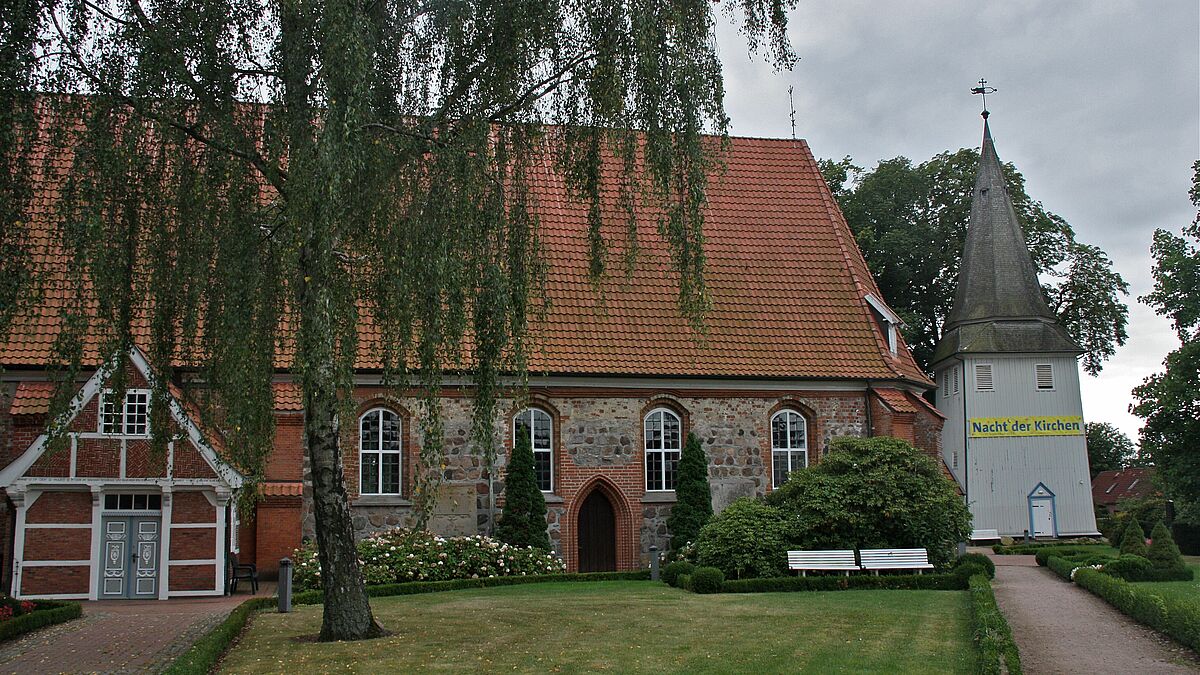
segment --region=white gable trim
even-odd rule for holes
[[[185,412],[181,404],[168,392],[167,396],[172,418],[185,433],[193,445],[224,484],[233,489],[241,488],[244,479],[239,473],[222,460],[205,439],[199,428]],[[66,411],[50,425],[55,429],[61,429],[70,424],[92,398],[96,396],[121,360],[114,358],[97,369],[71,401]],[[50,433],[42,433],[25,452],[0,472],[0,488],[8,488],[15,484],[46,451]],[[131,347],[129,355],[135,368],[154,386],[155,381],[145,355],[136,347]]]
[[[883,301],[870,292],[863,298],[878,312],[890,323],[898,327],[903,327],[906,325],[899,316],[894,313]]]

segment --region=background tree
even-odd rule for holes
[[[1111,424],[1091,422],[1086,424],[1086,440],[1090,470],[1093,480],[1101,471],[1117,470],[1130,465],[1128,463],[1134,456],[1135,450],[1132,442],[1128,436]]]
[[[84,336],[99,336],[100,355],[125,354],[139,334],[157,378],[151,410],[165,415],[165,385],[186,369],[201,384],[210,428],[226,430],[232,460],[254,483],[272,444],[271,378],[281,362],[301,385],[324,600],[321,639],[358,639],[378,634],[358,568],[338,440],[351,406],[355,363],[372,363],[399,392],[411,382],[422,390],[421,452],[412,493],[420,514],[428,513],[441,472],[443,445],[438,394],[445,368],[473,374],[474,446],[487,468],[495,466],[494,411],[501,373],[525,373],[529,316],[536,315],[543,276],[530,180],[533,168],[554,164],[588,212],[591,272],[598,281],[607,263],[601,196],[616,191],[626,250],[636,251],[636,216],[653,212],[678,274],[678,304],[697,330],[708,299],[704,284],[702,236],[705,186],[727,128],[711,1],[547,2],[535,0],[412,2],[220,0],[44,0],[31,12],[5,16],[7,32],[38,37],[26,92],[46,92],[37,101],[52,166],[69,165],[58,205],[71,288],[80,300],[63,319],[60,353],[67,383],[82,369]],[[732,0],[754,51],[762,44],[779,67],[794,60],[786,39],[787,0]],[[69,387],[62,386],[52,412],[64,410]]]
[[[1165,370],[1148,378],[1133,390],[1134,404],[1131,411],[1146,421],[1141,432],[1141,450],[1156,467],[1167,498],[1174,500],[1176,508],[1176,521],[1186,525],[1200,526],[1200,453],[1195,450],[1200,435],[1200,287],[1200,160],[1193,165],[1193,184],[1190,194],[1192,203],[1198,210],[1196,218],[1177,235],[1161,229],[1155,231],[1151,251],[1156,263],[1152,271],[1155,281],[1154,291],[1141,299],[1155,307],[1158,313],[1171,319],[1181,343],[1180,347],[1168,354],[1164,362]]]
[[[517,546],[530,546],[547,551],[551,550],[547,527],[545,500],[537,484],[533,452],[529,434],[520,434],[512,451],[506,471],[504,492],[505,504],[494,535],[502,541]]]
[[[889,305],[905,320],[904,335],[918,362],[926,369],[940,336],[941,327],[952,305],[980,151],[966,148],[953,152],[944,152],[917,166],[904,156],[880,161],[875,168],[865,172],[846,157],[839,161],[821,160],[820,167]],[[1072,226],[1026,194],[1023,175],[1010,162],[1004,165],[1007,188],[1021,222],[1038,273],[1053,280],[1044,286],[1049,306],[1084,349],[1083,366],[1088,373],[1095,375],[1126,339],[1127,308],[1120,298],[1129,288],[1102,249],[1076,241]]]
[[[671,551],[678,552],[686,544],[696,541],[701,529],[713,516],[711,493],[708,478],[708,458],[695,434],[689,433],[678,464],[678,473],[675,493],[677,498],[666,523],[671,536]]]

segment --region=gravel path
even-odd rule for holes
[[[1086,591],[1060,579],[1047,570],[1038,567],[1032,556],[992,556],[997,565],[994,589],[998,603],[1012,629],[1026,673],[1082,673],[1090,675],[1105,673],[1200,673],[1200,660],[1196,654],[1134,621]]]

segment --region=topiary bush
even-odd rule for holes
[[[721,570],[715,567],[699,567],[693,571],[690,577],[690,590],[699,594],[708,594],[720,592],[725,576]]]
[[[504,495],[505,503],[495,531],[496,538],[510,545],[520,547],[531,547],[547,552],[551,550],[547,524],[547,513],[544,497],[537,484],[534,456],[529,434],[518,434],[506,471]]]
[[[786,574],[786,552],[788,548],[788,520],[783,511],[755,499],[742,498],[733,502],[702,529],[695,545],[698,565],[719,568],[727,578],[737,579],[759,577],[774,577]]]
[[[989,580],[995,578],[995,564],[987,555],[975,553],[967,553],[957,558],[954,562],[953,567],[956,571],[961,567],[967,564],[973,564],[982,570]]]
[[[1106,574],[1129,581],[1139,581],[1154,567],[1149,559],[1136,555],[1122,555],[1103,564],[1101,571]]]
[[[1149,553],[1145,543],[1145,534],[1139,522],[1135,519],[1131,519],[1128,526],[1124,529],[1124,534],[1119,547],[1122,555],[1134,555],[1144,557]]]
[[[713,513],[711,493],[708,478],[708,459],[697,437],[689,432],[678,466],[678,476],[675,491],[676,499],[667,521],[667,527],[671,537],[671,551],[679,551],[686,545],[697,540],[700,530],[711,520]]]
[[[482,536],[444,538],[425,531],[413,531],[397,528],[364,538],[356,544],[365,582],[370,585],[401,583],[413,581],[437,581],[491,577],[557,574],[566,571],[563,562],[552,554],[532,547],[517,547]],[[321,585],[319,560],[315,543],[310,542],[294,552],[294,584],[297,591],[319,589]]]
[[[791,535],[793,548],[805,549],[926,548],[933,565],[944,567],[952,563],[958,543],[967,540],[971,531],[971,515],[951,480],[943,475],[937,463],[926,454],[902,440],[887,437],[867,438],[843,437],[834,440],[832,450],[814,467],[793,472],[788,482],[767,497],[767,502],[796,519]]]
[[[1151,533],[1152,542],[1146,556],[1155,567],[1161,569],[1171,569],[1185,566],[1182,556],[1169,530],[1164,523],[1160,521],[1154,527]]]
[[[663,567],[661,574],[661,580],[668,584],[669,586],[676,587],[678,583],[678,578],[683,575],[690,575],[695,569],[695,565],[686,561],[676,561],[670,563]]]

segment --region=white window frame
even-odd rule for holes
[[[149,389],[141,388],[131,388],[125,390],[125,399],[120,411],[112,413],[118,417],[118,431],[111,431],[106,429],[106,418],[111,414],[106,411],[106,403],[116,392],[111,389],[103,389],[99,395],[97,413],[97,430],[100,435],[119,437],[150,437],[151,403],[151,393]],[[130,433],[129,428],[137,426],[136,422],[130,423],[130,415],[137,414],[130,409],[130,396],[144,396],[144,430],[140,433]]]
[[[787,459],[787,477],[795,470],[808,467],[808,447],[807,443],[808,433],[808,420],[806,416],[791,408],[787,408],[779,411],[771,416],[769,433],[771,441],[771,471],[772,489],[778,489],[782,485],[775,483],[775,472],[776,453],[786,453]],[[801,446],[794,445],[791,436],[791,426],[788,422],[787,415],[795,415],[803,422],[804,436],[803,442]],[[787,436],[787,447],[776,447],[775,442],[774,426],[776,419],[783,417]],[[794,466],[794,457],[797,453],[803,457],[803,466]]]
[[[542,493],[549,494],[553,493],[556,469],[554,459],[554,417],[545,409],[535,406],[531,406],[524,409],[514,416],[512,421],[513,435],[513,449],[517,444],[519,430],[518,419],[529,413],[529,435],[530,445],[534,453],[536,469],[536,460],[539,453],[547,455],[548,463],[550,468],[549,477],[550,484],[548,489],[541,489]],[[548,448],[538,448],[536,443],[535,426],[535,418],[537,413],[544,415],[549,422],[550,433]]]
[[[1049,392],[1056,391],[1056,379],[1053,364],[1051,363],[1034,363],[1034,385],[1035,391],[1044,392]],[[1051,386],[1047,388],[1043,388],[1039,386],[1038,377],[1038,370],[1043,367],[1047,368],[1049,372],[1050,382]]]
[[[897,331],[898,327],[903,326],[904,322],[880,299],[873,294],[869,293],[864,298],[872,308],[880,315],[882,322],[886,327],[885,332],[885,337],[888,344],[889,350],[894,356],[897,352],[898,346]]]
[[[975,373],[976,392],[991,392],[995,391],[994,377],[995,375],[994,368],[992,363],[974,363]],[[987,388],[982,385],[982,379],[980,376],[981,372],[987,372]]]
[[[358,424],[359,478],[359,495],[374,495],[397,496],[402,493],[403,485],[403,419],[396,411],[384,406],[377,406],[366,411],[359,417]],[[362,474],[364,463],[363,459],[365,455],[376,455],[378,459],[376,466],[377,491],[368,492],[364,489]],[[363,448],[363,422],[371,415],[379,415],[379,432],[375,450]],[[395,491],[385,491],[383,480],[384,475],[383,468],[384,464],[383,459],[385,455],[397,455],[397,478]],[[397,425],[397,446],[395,450],[384,449],[383,418],[384,412],[395,416]]]
[[[646,492],[664,493],[674,491],[675,485],[668,486],[667,478],[668,454],[673,452],[676,465],[676,479],[678,464],[681,457],[684,433],[682,419],[680,415],[669,408],[663,407],[656,407],[644,416],[642,436],[644,453],[644,483]],[[663,414],[658,421],[658,429],[662,443],[662,448],[650,449],[647,445],[646,433],[651,423],[651,418],[659,413]],[[650,466],[649,457],[653,453],[661,456],[660,467],[662,488],[650,489]],[[667,448],[667,437],[665,431],[666,415],[673,417],[678,424],[679,429],[678,440],[679,445],[674,448]]]

